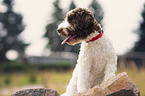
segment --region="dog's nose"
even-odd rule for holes
[[[63,28],[61,28],[56,30],[58,31],[56,32],[61,33],[63,30]]]

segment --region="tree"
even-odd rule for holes
[[[22,39],[21,39],[19,35],[20,35],[20,33],[24,30],[24,26],[22,22],[23,17],[19,14],[14,12],[13,9],[13,0],[3,0],[3,4],[5,5],[7,9],[6,12],[0,12],[0,62],[8,61],[8,59],[6,57],[6,53],[10,50],[15,50],[20,54],[18,55],[23,55],[26,47],[29,45],[25,43],[24,43]]]
[[[138,31],[139,36],[139,40],[135,43],[135,47],[134,47],[133,51],[137,52],[141,51],[139,52],[145,52],[145,4],[144,6],[144,10],[142,14],[143,20],[143,21],[140,25],[140,31]]]
[[[62,51],[63,49],[63,47],[61,47],[60,43],[62,40],[63,39],[59,36],[58,35],[56,31],[58,26],[58,24],[62,22],[64,17],[64,13],[62,9],[60,8],[59,4],[59,0],[56,0],[53,4],[55,9],[54,9],[53,13],[54,12],[52,15],[53,19],[52,17],[52,22],[47,25],[46,28],[46,34],[45,32],[44,37],[48,39],[49,43],[48,41],[47,47],[51,49],[51,51]]]
[[[89,7],[89,8],[93,13],[96,20],[100,23],[103,18],[103,13],[102,9],[100,5],[96,0],[92,0],[92,2]]]
[[[59,4],[60,2],[61,1],[57,0],[53,3],[55,9],[54,9],[53,13],[54,12],[52,15],[53,18],[51,19],[53,19],[52,22],[49,23],[46,27],[46,34],[45,32],[44,37],[48,39],[49,43],[48,41],[47,48],[48,48],[52,51],[57,51],[62,52],[60,51],[72,52],[76,52],[77,54],[78,50],[78,46],[77,48],[77,50],[75,46],[70,46],[66,44],[62,45],[61,44],[61,43],[64,39],[64,37],[59,36],[56,31],[59,24],[63,21],[65,17],[65,13],[61,8]],[[70,9],[75,8],[75,5],[73,1],[72,2],[70,5]]]
[[[71,1],[73,2],[71,2],[69,10],[71,10],[76,8],[76,6],[74,2],[74,0]]]

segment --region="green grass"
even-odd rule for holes
[[[5,88],[9,90],[9,91],[14,88],[28,85],[34,85],[32,84],[40,85],[38,84],[45,86],[43,87],[48,88],[56,90],[61,94],[64,92],[65,92],[65,90],[70,78],[71,78],[71,71],[65,71],[67,72],[62,71],[58,72],[54,71],[43,71],[39,72],[35,71],[37,72],[33,71],[35,72],[19,73],[0,74],[0,96],[4,96],[1,93],[1,89]],[[10,94],[12,94],[11,91]],[[9,83],[6,83],[7,82]]]
[[[31,71],[19,73],[11,73],[4,74],[6,73],[0,74],[0,92],[1,90],[1,89],[6,88],[10,90],[12,89],[10,88],[15,88],[21,86],[36,84],[42,84],[45,88],[49,88],[52,89],[57,90],[59,94],[60,94],[64,93],[67,85],[68,84],[72,74],[72,70],[68,71],[36,71],[37,70],[33,71],[31,69]],[[117,74],[121,73],[122,72],[127,72],[128,76],[129,76],[130,80],[138,86],[140,90],[141,96],[145,96],[145,90],[144,92],[145,86],[145,69],[142,69],[138,70],[134,65],[128,68],[121,67],[118,71]],[[4,96],[2,95],[0,94],[0,96]],[[10,94],[12,94],[11,92]]]
[[[11,87],[21,86],[28,85],[32,84],[41,83],[40,78],[38,75],[35,77],[32,76],[34,75],[23,73],[15,73],[9,74],[11,73],[7,74],[1,74],[0,77],[0,88]],[[32,83],[31,77],[32,78],[36,79],[35,80],[34,79]]]
[[[46,72],[46,76],[43,76],[48,78],[46,83],[47,83],[48,86],[45,86],[48,88],[57,90],[59,94],[61,94],[65,92],[67,84],[68,84],[71,77],[71,75],[72,71],[67,71],[69,72],[52,72],[48,73],[48,76]]]

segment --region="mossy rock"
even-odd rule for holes
[[[41,88],[37,89],[28,89],[19,91],[12,95],[10,96],[60,96],[57,91],[50,89]]]

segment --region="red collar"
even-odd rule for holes
[[[100,34],[94,37],[90,40],[87,42],[91,42],[96,40],[102,37],[103,33],[101,30]]]

